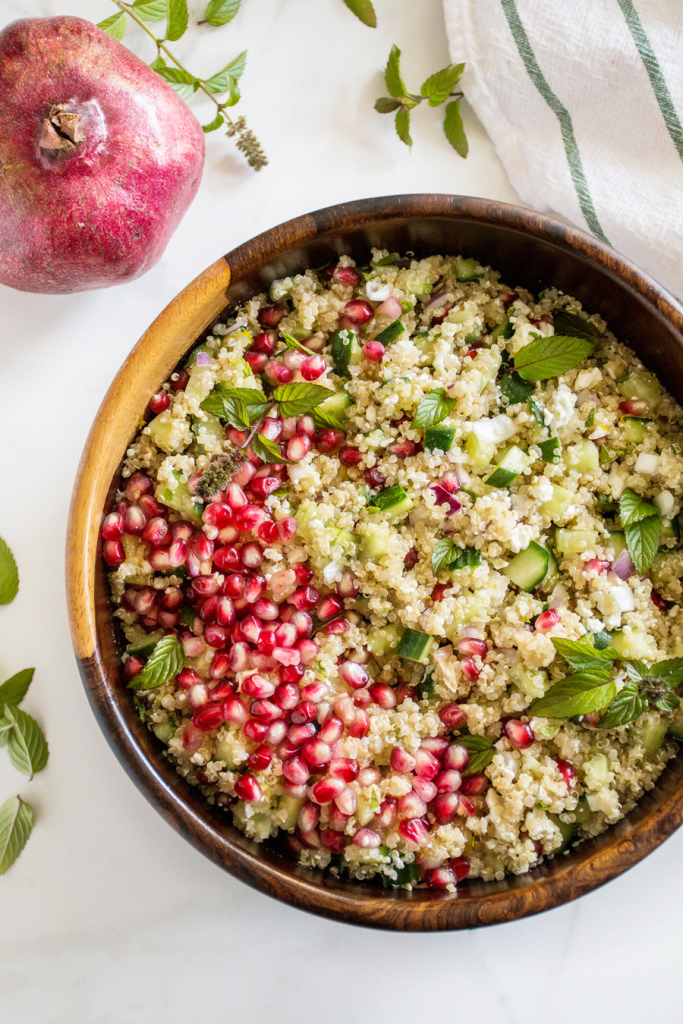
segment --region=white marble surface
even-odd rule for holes
[[[44,724],[52,750],[48,768],[29,785],[0,755],[0,800],[19,790],[35,805],[36,825],[26,850],[0,884],[0,1020],[10,1024],[180,1024],[197,1020],[238,1024],[385,1021],[407,1024],[427,1018],[509,1024],[639,1022],[655,1014],[659,1024],[681,1021],[678,984],[683,832],[625,876],[579,902],[534,919],[465,934],[408,936],[372,932],[315,919],[254,892],[206,861],[166,825],[128,779],[105,742],[87,703],[70,649],[63,583],[63,546],[70,491],[82,445],[106,387],[136,339],[177,291],[220,254],[290,216],[347,199],[410,191],[458,192],[516,201],[490,143],[466,110],[472,155],[464,162],[441,139],[438,111],[418,111],[411,154],[393,137],[391,123],[370,110],[381,88],[380,69],[393,41],[404,49],[408,82],[417,82],[448,60],[439,0],[375,0],[381,27],[374,32],[361,26],[338,0],[243,0],[243,10],[230,27],[201,33],[200,45],[215,66],[249,47],[242,107],[272,158],[268,169],[254,176],[217,137],[211,137],[202,189],[159,265],[140,281],[114,289],[66,297],[33,296],[0,288],[0,425],[3,483],[0,493],[0,532],[10,543],[21,567],[22,587],[16,602],[0,611],[0,675],[34,663],[37,674],[25,707]],[[0,0],[1,23],[18,16],[69,13],[101,19],[113,9],[107,0]]]

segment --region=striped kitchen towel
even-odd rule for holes
[[[443,0],[452,60],[468,62],[463,81],[464,93],[492,139],[514,187],[524,203],[540,211],[551,211],[616,247],[679,297],[683,294],[683,2],[673,0]]]

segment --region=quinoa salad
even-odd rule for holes
[[[364,266],[345,256],[329,266],[277,281],[218,323],[151,400],[145,422],[126,454],[114,509],[103,519],[102,551],[110,576],[112,604],[124,638],[122,682],[178,772],[256,842],[276,840],[304,865],[389,887],[425,886],[452,892],[467,876],[490,880],[524,872],[619,821],[654,783],[683,736],[677,689],[683,681],[682,562],[679,526],[683,473],[681,408],[603,321],[563,292],[514,290],[473,258],[403,255],[374,249]]]

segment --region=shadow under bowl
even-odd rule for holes
[[[533,291],[552,285],[580,299],[587,311],[600,313],[620,340],[631,347],[677,399],[683,403],[683,308],[655,283],[612,250],[579,231],[529,211],[492,201],[447,195],[406,195],[350,202],[305,215],[267,231],[218,260],[178,295],[144,334],[113,381],[90,432],[80,464],[71,506],[67,552],[67,589],[73,645],[88,697],[107,739],[129,775],[168,822],[213,861],[253,887],[294,906],[338,920],[379,928],[419,931],[468,928],[517,919],[575,899],[630,868],[667,838],[683,822],[683,757],[677,756],[630,814],[610,830],[526,874],[495,882],[469,881],[454,895],[430,891],[384,890],[299,867],[275,846],[254,844],[231,825],[230,816],[211,807],[162,755],[162,747],[138,719],[131,695],[121,680],[120,642],[111,612],[99,538],[102,515],[111,509],[122,459],[151,397],[195,343],[246,298],[266,289],[273,280],[325,264],[344,252],[365,263],[373,246],[420,256],[463,253],[497,269],[511,287],[522,286]]]

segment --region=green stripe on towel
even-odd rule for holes
[[[541,71],[516,7],[515,0],[501,0],[502,7],[519,53],[524,63],[529,76],[541,95],[558,119],[571,176],[587,225],[596,237],[609,244],[598,219],[584,171],[578,146],[569,112],[552,90]]]
[[[683,129],[662,71],[632,0],[617,0],[622,12],[636,47],[646,70],[661,113],[670,136],[681,159],[683,159]]]

